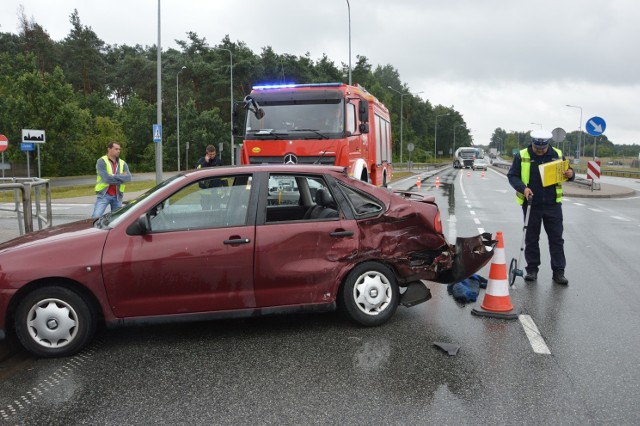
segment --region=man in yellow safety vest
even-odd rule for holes
[[[523,212],[526,218],[527,205],[531,206],[525,237],[525,259],[527,263],[525,281],[536,281],[540,262],[540,254],[539,241],[542,224],[547,234],[551,259],[552,279],[556,284],[567,285],[569,280],[564,276],[566,261],[563,245],[563,216],[561,204],[562,196],[562,184],[558,183],[544,187],[538,165],[564,159],[562,152],[558,149],[549,145],[552,133],[543,129],[531,132],[531,144],[514,155],[513,163],[507,175],[511,185],[516,191],[517,202],[522,206]],[[565,178],[573,181],[575,177],[573,169],[569,168],[563,172]]]
[[[127,163],[123,160],[119,158],[121,149],[120,145],[115,142],[110,142],[107,146],[107,154],[98,159],[96,165],[97,176],[95,190],[97,196],[93,212],[91,217],[99,217],[103,215],[107,206],[111,206],[111,212],[122,206],[122,202],[125,188],[125,183],[131,181],[131,175]]]

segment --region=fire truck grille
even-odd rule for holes
[[[288,156],[250,156],[250,164],[284,164],[282,163],[291,164],[307,164],[330,165],[335,165],[335,156],[298,156],[292,159]]]

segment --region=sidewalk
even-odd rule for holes
[[[600,189],[592,190],[589,186],[574,182],[565,182],[563,185],[564,196],[568,197],[583,198],[613,198],[634,196],[637,193],[633,189],[615,185],[602,183],[600,185]]]

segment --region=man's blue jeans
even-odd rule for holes
[[[92,217],[99,217],[103,215],[107,207],[107,206],[111,206],[111,210],[112,212],[123,205],[118,199],[117,195],[112,196],[106,194],[102,195],[98,194],[97,197],[93,213],[92,212]]]

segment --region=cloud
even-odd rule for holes
[[[563,106],[569,103],[582,106],[585,121],[589,114],[602,116],[608,123],[606,135],[616,144],[640,143],[636,116],[640,106],[640,56],[635,53],[635,45],[640,38],[640,4],[634,0],[615,0],[595,3],[578,0],[447,0],[350,0],[352,65],[356,55],[366,56],[373,66],[391,64],[413,91],[420,91],[433,102],[456,107],[473,129],[476,143],[486,144],[494,128],[524,131],[531,127],[530,122],[542,122],[546,128],[564,127],[577,130],[579,111]],[[201,2],[193,0],[166,1],[162,2],[162,48],[176,47],[174,39],[185,40],[187,31],[193,31],[215,46],[227,33],[233,41],[242,41],[258,55],[263,47],[270,46],[278,53],[309,55],[316,60],[324,53],[338,66],[349,63],[349,18],[346,0],[303,1],[285,0],[258,0]],[[19,4],[24,4],[26,14],[47,29],[54,40],[61,40],[70,32],[69,16],[76,7],[83,24],[90,26],[107,44],[154,45],[157,41],[157,2],[47,0],[3,0],[0,4],[0,31],[17,32],[16,12]]]

